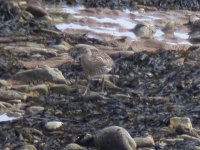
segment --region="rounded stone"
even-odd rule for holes
[[[16,150],[37,150],[35,146],[33,145],[24,145],[20,147]]]
[[[45,128],[48,130],[53,131],[58,129],[62,127],[63,125],[63,123],[58,121],[50,121],[52,122],[48,122],[45,124]]]
[[[188,129],[192,129],[193,128],[192,125],[190,118],[184,117],[173,117],[171,118],[170,119],[170,128],[175,128],[175,129],[181,126],[187,128]]]
[[[44,111],[44,107],[40,106],[32,106],[27,108],[27,113],[32,114],[30,115],[35,115],[43,112]]]
[[[64,150],[87,150],[85,148],[75,143],[72,143],[68,144]]]

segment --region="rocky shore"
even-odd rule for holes
[[[170,149],[181,150],[186,149],[196,150],[200,149],[200,58],[199,36],[200,18],[198,12],[182,10],[160,11],[150,11],[144,7],[138,7],[134,11],[125,9],[121,10],[114,10],[106,8],[86,8],[82,6],[70,6],[63,4],[54,6],[49,4],[41,5],[31,1],[27,4],[24,0],[19,3],[0,1],[0,111],[0,149],[5,150],[53,150],[57,149],[70,150],[133,150]],[[86,88],[88,82],[80,64],[76,62],[73,56],[78,53],[77,46],[88,47],[93,46],[107,53],[115,63],[113,70],[105,76],[105,92],[101,92],[102,79],[93,79],[88,95],[82,95]],[[176,1],[178,8],[193,10],[194,3],[198,10],[199,1],[180,1]],[[115,1],[108,3],[101,1],[95,4],[93,0],[84,2],[89,7],[97,7],[106,5],[110,8],[115,8],[113,2],[117,3],[122,1]],[[161,8],[169,7],[167,1],[142,2],[138,0],[138,4],[158,6],[162,3]]]

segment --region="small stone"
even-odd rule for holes
[[[75,90],[76,89],[73,89],[69,86],[65,84],[55,84],[50,86],[51,91],[57,94],[67,95]]]
[[[7,85],[7,81],[5,80],[0,79],[0,87],[6,86]]]
[[[152,36],[155,32],[155,25],[152,23],[147,23],[143,22],[145,23],[140,23],[136,25],[134,29],[132,31],[138,36],[144,38],[148,38]]]
[[[155,145],[155,144],[154,140],[152,136],[148,136],[146,137],[140,137],[134,138],[135,141],[137,145],[137,147],[150,147]]]
[[[13,76],[13,80],[23,83],[30,84],[28,83],[35,82],[46,82],[44,81],[55,83],[66,83],[66,81],[64,77],[61,72],[57,69],[55,68],[51,68],[47,66],[46,66],[42,68],[30,69],[25,71],[19,72]]]
[[[176,25],[176,22],[174,21],[171,21],[167,22],[167,23],[163,29],[164,32],[171,32],[175,29]]]
[[[170,118],[170,128],[176,129],[181,126],[187,129],[192,129],[192,124],[190,120],[190,118],[184,117],[172,117],[174,118]]]
[[[37,85],[35,86],[30,88],[30,91],[36,92],[40,94],[41,95],[47,95],[48,93],[49,88],[48,87],[46,84],[39,84],[41,85]]]
[[[37,150],[35,146],[33,145],[24,145],[20,147],[15,150]]]
[[[62,127],[63,125],[63,123],[58,121],[50,121],[52,122],[48,122],[45,124],[45,128],[48,130],[53,131],[58,129]]]
[[[68,144],[64,150],[87,150],[85,148],[75,143],[72,143]]]
[[[35,115],[43,112],[45,108],[40,106],[32,106],[27,108],[27,113],[33,115]]]
[[[61,52],[67,52],[73,47],[69,44],[67,43],[63,43],[65,44],[54,45],[50,48],[53,48],[59,50]]]
[[[27,99],[27,95],[21,92],[20,92],[13,90],[8,90],[0,89],[0,97],[1,101],[4,101],[16,99],[26,100]]]

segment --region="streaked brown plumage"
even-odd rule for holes
[[[112,59],[109,55],[104,52],[99,50],[96,47],[92,46],[80,44],[82,45],[78,46],[81,51],[80,61],[84,72],[87,76],[89,80],[89,82],[86,91],[85,90],[84,95],[86,94],[88,89],[89,89],[90,83],[91,78],[96,77],[103,77],[104,74],[106,74],[110,71],[112,70],[114,63]],[[104,82],[104,78],[103,79],[102,88],[103,90]]]

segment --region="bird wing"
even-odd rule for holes
[[[96,50],[98,49],[93,49],[92,51],[91,49],[92,54],[89,58],[88,57],[89,61],[93,63],[98,65],[105,66],[108,68],[112,68],[113,65],[113,61],[111,57],[104,52],[102,51]]]

